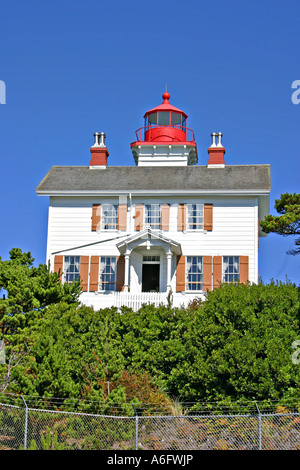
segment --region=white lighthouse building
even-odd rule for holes
[[[96,133],[88,164],[84,166],[53,166],[37,188],[37,195],[49,196],[47,258],[53,270],[60,272],[62,282],[69,282],[80,277],[82,284],[81,303],[99,308],[127,305],[137,310],[143,303],[164,303],[171,299],[174,306],[185,305],[196,297],[204,298],[206,291],[218,288],[220,282],[258,282],[258,240],[263,235],[258,224],[269,212],[270,165],[226,165],[222,133],[212,133],[207,162],[199,162],[194,132],[187,127],[187,114],[170,104],[170,95],[165,91],[162,104],[146,112],[144,116],[144,126],[136,131],[134,141],[130,144],[133,156],[133,164],[128,166],[109,166],[104,133]]]

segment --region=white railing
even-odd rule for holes
[[[139,293],[125,292],[112,292],[108,293],[100,292],[95,293],[82,293],[80,297],[80,302],[84,305],[93,307],[96,310],[114,307],[120,308],[124,306],[131,308],[135,311],[139,310],[143,304],[151,304],[157,307],[162,304],[168,306],[169,300],[173,308],[187,307],[190,301],[196,298],[200,298],[205,301],[205,295],[203,294],[194,295],[196,294],[178,293],[172,293],[171,299],[168,299],[168,292],[162,292]]]
[[[88,298],[83,295],[81,299],[82,303],[88,306],[93,306],[95,310],[106,308],[115,307],[120,308],[124,306],[131,308],[135,311],[139,310],[143,304],[153,304],[156,308],[161,304],[167,305],[168,299],[168,294],[164,292],[134,293],[126,292],[113,292],[108,294],[100,293],[92,297],[88,297]]]
[[[157,307],[161,304],[167,304],[167,293],[154,292],[146,293],[141,293],[133,294],[135,293],[118,292],[114,292],[114,306],[119,307],[125,306],[131,308],[135,311],[139,309],[144,304],[152,304]]]

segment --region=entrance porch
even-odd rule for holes
[[[181,247],[179,243],[164,236],[159,231],[148,228],[127,238],[116,245],[120,253],[124,258],[124,285],[123,292],[130,292],[131,294],[150,293],[164,293],[168,294],[171,290],[174,292],[174,283],[176,275],[176,268],[177,256],[181,255]]]
[[[176,279],[177,257],[181,255],[181,244],[164,236],[159,230],[153,230],[147,227],[146,229],[131,236],[119,242],[116,246],[119,252],[122,257],[123,287],[121,291],[108,292],[100,291],[85,293],[82,294],[80,299],[82,303],[88,306],[93,306],[95,310],[113,307],[120,308],[124,306],[131,308],[135,311],[139,310],[143,304],[151,304],[157,307],[162,304],[174,307],[186,307],[190,301],[195,298],[195,293],[180,292],[176,292]],[[204,294],[199,296],[204,298]]]

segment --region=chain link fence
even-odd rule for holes
[[[291,450],[300,450],[300,412],[271,413],[244,414],[165,416],[111,416],[83,413],[29,408],[23,398],[24,406],[0,403],[0,450],[151,450]]]

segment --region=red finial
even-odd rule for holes
[[[162,96],[164,100],[164,103],[168,103],[169,101],[170,95],[167,91],[165,92],[164,92]]]

